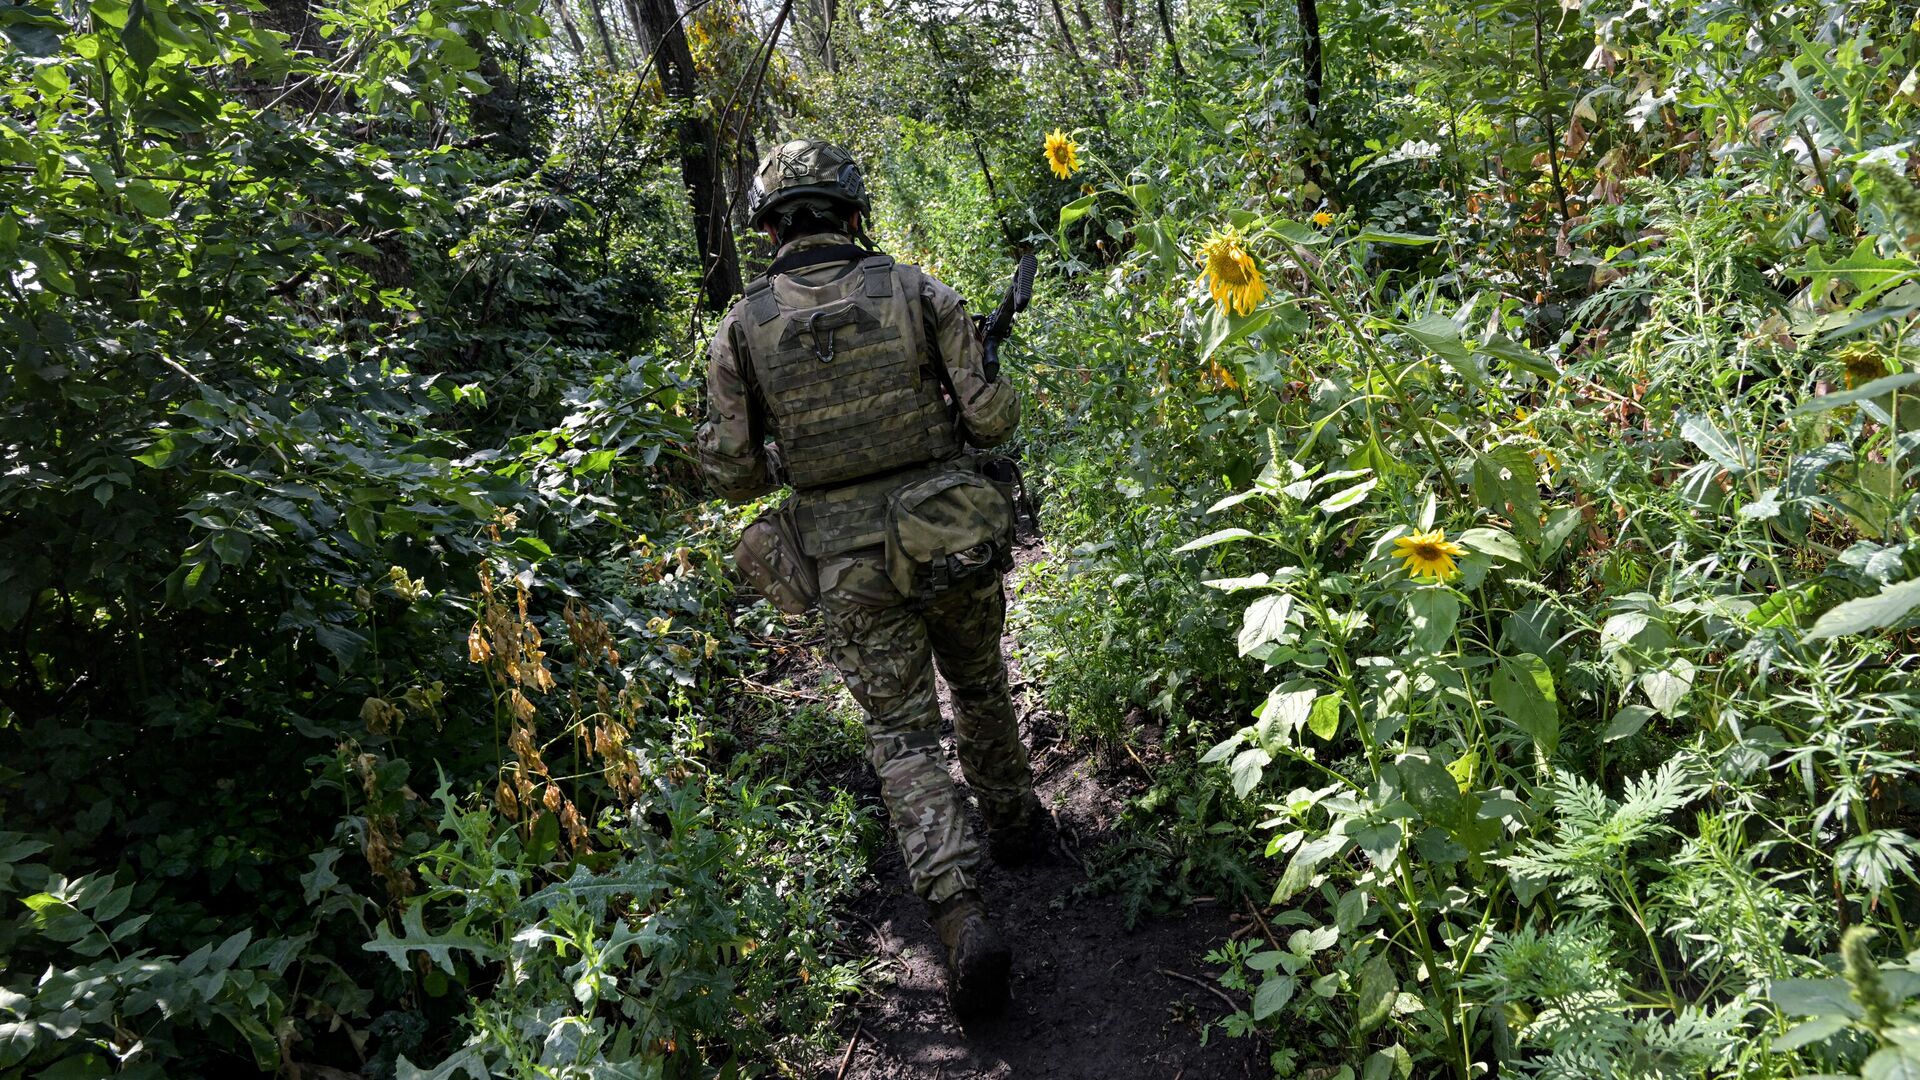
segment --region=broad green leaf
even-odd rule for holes
[[[1430,654],[1443,652],[1451,643],[1459,612],[1459,602],[1450,590],[1440,587],[1419,587],[1408,593],[1407,602],[1411,627],[1410,647],[1416,652]]]
[[[1259,783],[1265,767],[1272,762],[1271,755],[1262,748],[1253,747],[1241,751],[1235,758],[1229,768],[1231,782],[1236,795],[1243,798]]]
[[[1461,337],[1459,330],[1450,318],[1437,314],[1428,314],[1409,324],[1397,324],[1397,328],[1447,363],[1470,383],[1478,385],[1485,383],[1485,371]]]
[[[1061,207],[1058,217],[1058,228],[1063,235],[1066,228],[1086,216],[1094,210],[1097,200],[1097,194],[1088,194]]]
[[[1795,276],[1809,277],[1811,290],[1816,296],[1827,298],[1835,286],[1846,285],[1855,292],[1846,305],[1849,310],[1858,310],[1886,291],[1920,275],[1920,266],[1910,257],[1881,258],[1875,251],[1876,238],[1869,236],[1861,238],[1853,250],[1845,258],[1828,262],[1817,247],[1809,250],[1805,267],[1795,271]]]
[[[1252,1015],[1255,1020],[1262,1020],[1271,1016],[1285,1006],[1293,997],[1297,988],[1297,981],[1293,976],[1269,974],[1255,993],[1252,1008]]]
[[[1244,316],[1228,314],[1225,310],[1216,305],[1211,308],[1202,328],[1202,362],[1209,360],[1218,349],[1243,339],[1264,327],[1273,316],[1272,308],[1260,308]]]
[[[1361,970],[1356,1003],[1353,1011],[1355,1035],[1363,1036],[1379,1028],[1386,1020],[1399,989],[1397,978],[1385,957],[1376,953]]]
[[[1505,530],[1488,527],[1475,527],[1467,530],[1458,536],[1458,542],[1469,549],[1483,553],[1496,560],[1523,566],[1527,565],[1528,561],[1525,551],[1519,540]]]
[[[1476,346],[1478,350],[1503,360],[1518,369],[1548,380],[1557,379],[1560,373],[1548,358],[1535,350],[1494,333]]]
[[[1377,479],[1370,478],[1338,492],[1319,503],[1317,509],[1331,516],[1357,505],[1362,502],[1377,484]]]
[[[126,185],[122,193],[129,203],[142,214],[150,218],[164,218],[172,213],[173,207],[167,196],[156,188],[152,184],[142,180],[130,180]]]
[[[1307,727],[1320,739],[1329,741],[1334,738],[1339,726],[1343,701],[1343,691],[1336,691],[1320,696],[1314,700],[1307,719]]]
[[[1500,711],[1527,733],[1548,757],[1557,751],[1559,728],[1557,699],[1551,669],[1543,659],[1530,653],[1514,657],[1500,657],[1492,682],[1492,697]]]
[[[1438,242],[1438,236],[1388,231],[1372,228],[1366,228],[1357,233],[1353,239],[1363,243],[1383,243],[1408,246],[1420,246]]]
[[[1784,1052],[1823,1042],[1850,1026],[1849,1017],[1837,1014],[1829,1014],[1814,1017],[1795,1026],[1773,1041],[1770,1048],[1777,1052]]]
[[[1703,416],[1694,415],[1685,417],[1681,426],[1682,437],[1699,449],[1722,468],[1737,475],[1753,468],[1753,460],[1749,451]]]
[[[1808,634],[1810,640],[1824,640],[1881,629],[1902,622],[1920,603],[1920,578],[1884,587],[1879,593],[1841,603],[1818,618]]]
[[[1318,688],[1307,682],[1295,680],[1273,688],[1259,709],[1256,729],[1263,738],[1276,736],[1290,745],[1297,734],[1308,722],[1312,706],[1318,695]]]
[[[1175,549],[1173,553],[1185,553],[1256,536],[1253,532],[1243,528],[1234,527],[1218,530],[1188,542]]]
[[[1789,978],[1772,980],[1768,986],[1768,996],[1782,1012],[1791,1016],[1841,1015],[1857,1019],[1863,1015],[1861,1008],[1852,998],[1850,987],[1843,979],[1835,977],[1822,979]]]
[[[1655,713],[1651,708],[1639,705],[1627,705],[1618,710],[1609,725],[1603,733],[1603,741],[1612,741],[1630,736],[1638,732]]]
[[[502,959],[497,947],[491,943],[467,933],[464,923],[458,923],[446,932],[431,935],[425,928],[422,915],[423,903],[415,902],[407,907],[402,918],[402,935],[394,935],[385,919],[378,924],[375,940],[361,945],[365,951],[386,955],[403,973],[413,971],[406,954],[416,951],[426,953],[447,975],[455,974],[451,955],[456,949],[486,960]]]
[[[1640,687],[1655,710],[1665,717],[1676,718],[1680,715],[1679,706],[1694,682],[1695,670],[1691,662],[1682,657],[1676,657],[1664,667],[1646,672],[1640,676]]]
[[[1803,402],[1793,410],[1793,416],[1823,412],[1843,406],[1873,399],[1913,385],[1920,382],[1920,373],[1907,372],[1885,376],[1849,390],[1818,396]]]
[[[1290,635],[1290,618],[1293,602],[1292,595],[1284,592],[1262,596],[1254,600],[1244,611],[1242,626],[1238,635],[1238,651],[1240,656],[1246,656],[1267,643],[1284,639]]]
[[[1920,1080],[1920,1055],[1912,1048],[1898,1045],[1881,1049],[1871,1054],[1861,1068],[1861,1080]]]
[[[1351,840],[1346,836],[1328,834],[1304,842],[1295,851],[1274,891],[1270,903],[1277,905],[1285,902],[1310,884],[1322,864],[1342,852]]]

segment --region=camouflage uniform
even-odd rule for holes
[[[880,476],[795,492],[799,508],[833,524],[833,536],[859,546],[828,544],[817,560],[828,655],[865,711],[869,751],[916,893],[935,903],[975,887],[980,848],[965,819],[963,799],[949,776],[939,740],[941,720],[933,679],[935,664],[952,689],[960,761],[990,829],[1012,822],[1033,804],[1028,755],[1019,738],[1000,641],[1006,612],[1001,573],[983,569],[930,598],[915,600],[902,593],[877,542],[879,523],[861,492],[897,487],[914,467],[939,470],[941,459],[958,456],[960,437],[928,461],[898,460]],[[777,486],[766,448],[771,413],[761,384],[745,363],[754,328],[749,295],[724,318],[710,346],[707,417],[697,439],[701,466],[710,483],[730,501],[748,500]],[[1010,437],[1019,417],[1019,397],[1006,381],[985,379],[980,338],[955,291],[910,267],[895,267],[894,286],[918,290],[910,297],[923,322],[906,340],[920,342],[946,374],[965,441],[984,448]],[[773,279],[773,295],[783,305],[804,303],[805,288],[825,286],[863,268],[846,260],[809,266]],[[853,243],[846,234],[804,236],[782,247],[779,256]],[[829,364],[815,370],[805,391],[816,401]],[[850,415],[833,421],[841,429],[860,419]],[[834,507],[854,507],[834,517]]]

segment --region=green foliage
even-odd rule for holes
[[[1793,1040],[1767,986],[1820,977],[1845,927],[1864,923],[1913,947],[1913,681],[1916,283],[1910,16],[1871,2],[1757,13],[1749,4],[1489,3],[1319,7],[1329,83],[1308,112],[1293,8],[1233,2],[1195,13],[1183,44],[1190,80],[1161,82],[1092,123],[1048,93],[1078,80],[1057,67],[1027,75],[1026,153],[1054,126],[1076,131],[1085,174],[1024,197],[1032,244],[1057,254],[1034,336],[1011,364],[1029,392],[1028,470],[1043,479],[1054,559],[1031,574],[1021,619],[1030,662],[1076,735],[1118,744],[1156,738],[1214,771],[1206,780],[1166,770],[1097,870],[1133,911],[1164,909],[1192,888],[1196,866],[1235,867],[1221,837],[1262,858],[1275,942],[1228,945],[1213,956],[1250,1004],[1224,1028],[1273,1039],[1275,1075],[1785,1076],[1895,1066],[1897,1022],[1871,1027],[1885,1042]],[[1225,311],[1210,293],[1198,257],[1228,225],[1261,279],[1252,311]]]

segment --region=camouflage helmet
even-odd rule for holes
[[[821,140],[793,139],[774,150],[759,167],[747,197],[748,223],[755,228],[779,211],[801,205],[836,207],[868,213],[872,208],[862,172],[849,150]]]

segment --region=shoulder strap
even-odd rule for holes
[[[772,276],[770,274],[751,281],[744,289],[741,302],[745,309],[746,316],[752,319],[756,325],[764,325],[779,316],[778,303],[772,288]]]

